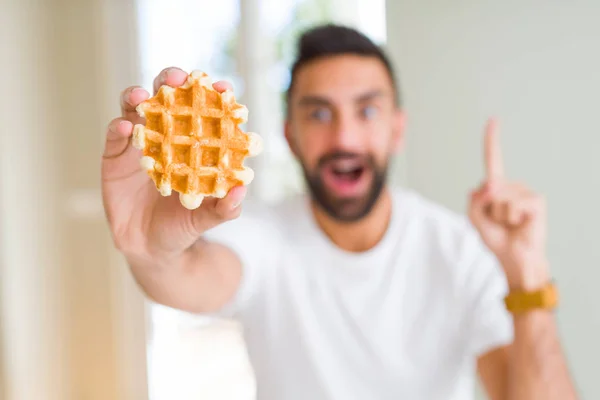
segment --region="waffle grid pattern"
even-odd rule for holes
[[[142,165],[148,172],[162,196],[169,196],[173,190],[179,192],[182,204],[188,208],[195,208],[199,206],[204,196],[224,197],[232,186],[249,184],[253,177],[253,171],[243,165],[244,159],[257,153],[256,148],[257,134],[242,132],[237,126],[247,120],[247,108],[236,103],[233,94],[229,91],[219,93],[213,89],[207,74],[195,72],[190,75],[186,84],[178,88],[162,86],[155,96],[140,104],[137,110],[140,115],[146,118],[146,125],[135,125],[133,143],[135,147],[143,150]]]

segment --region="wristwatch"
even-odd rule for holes
[[[558,290],[554,282],[550,282],[543,287],[534,291],[510,291],[504,300],[507,310],[514,314],[521,314],[533,310],[540,309],[547,310],[554,309],[558,303]]]

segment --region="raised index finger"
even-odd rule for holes
[[[487,124],[485,132],[485,142],[484,146],[485,156],[486,174],[488,179],[496,179],[504,177],[504,168],[498,132],[498,125],[496,119],[490,119]]]

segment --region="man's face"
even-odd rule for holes
[[[341,221],[352,222],[360,219],[369,213],[384,188],[389,158],[401,146],[403,115],[395,106],[393,85],[383,63],[376,58],[351,55],[340,55],[314,61],[298,69],[289,105],[289,118],[286,124],[286,137],[291,148],[301,164],[310,191],[316,202],[332,217]]]

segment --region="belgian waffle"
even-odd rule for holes
[[[243,165],[245,159],[259,154],[262,150],[262,138],[254,133],[241,131],[239,125],[247,121],[248,109],[243,105],[237,103],[233,93],[229,90],[220,93],[213,88],[211,78],[201,71],[192,71],[185,84],[176,88],[163,85],[154,96],[143,102],[136,109],[137,113],[146,119],[145,125],[135,124],[132,142],[134,147],[144,152],[140,162],[155,184],[158,191],[164,196],[170,196],[173,190],[178,191],[181,204],[188,209],[197,209],[206,196],[223,198],[233,186],[250,184],[254,177],[254,170]]]

